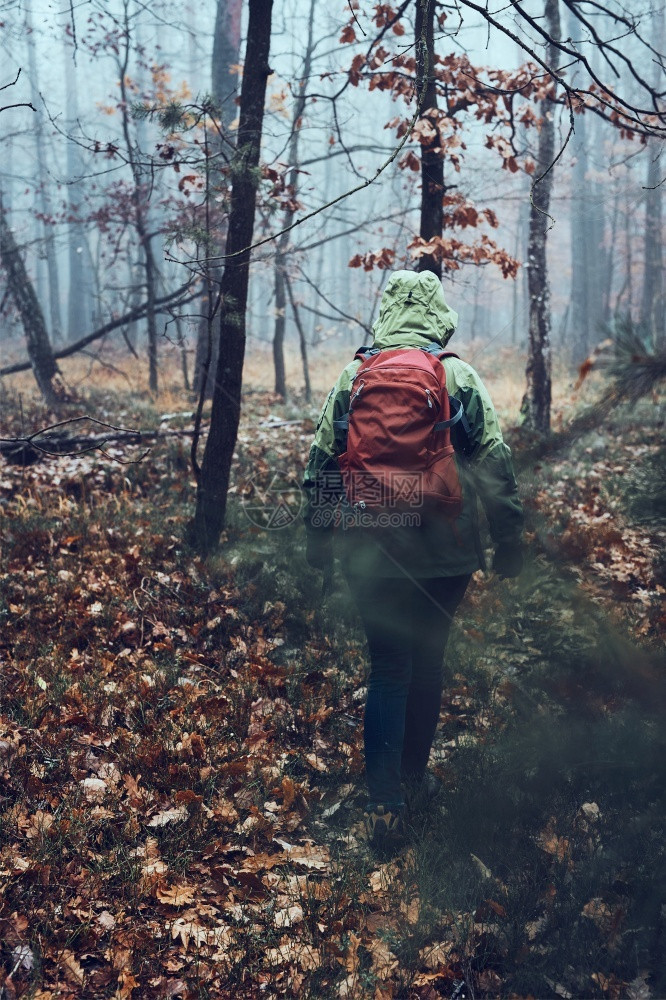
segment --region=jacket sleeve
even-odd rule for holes
[[[346,434],[343,428],[336,426],[335,422],[348,413],[351,379],[358,362],[345,369],[327,397],[318,420],[315,434],[303,480],[304,502],[303,517],[307,531],[315,532],[331,532],[334,527],[337,507],[343,492],[343,484],[337,457],[344,451]]]
[[[470,429],[469,460],[466,464],[465,477],[481,499],[487,518],[491,537],[494,544],[519,544],[522,533],[524,519],[522,505],[519,498],[510,450],[503,440],[496,412],[488,392],[478,374],[468,365],[456,360],[450,392],[463,404]]]

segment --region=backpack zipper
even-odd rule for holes
[[[430,390],[426,388],[426,394],[428,405],[429,408],[432,409],[434,405],[431,397]]]
[[[362,380],[360,384],[355,391],[350,400],[350,405],[349,403],[350,411],[354,402],[360,394],[365,384]]]

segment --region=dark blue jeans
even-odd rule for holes
[[[418,782],[424,775],[438,722],[443,684],[443,658],[454,613],[462,600],[471,577],[465,576],[418,579],[349,577],[348,581],[366,632],[371,666],[364,720],[364,746],[369,805],[383,804],[397,809],[405,805],[400,782]]]

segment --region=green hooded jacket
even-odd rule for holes
[[[432,514],[422,518],[419,526],[404,525],[388,528],[351,528],[335,530],[343,571],[351,575],[425,578],[468,574],[485,567],[479,534],[477,497],[482,500],[494,544],[519,544],[523,525],[523,516],[509,449],[503,441],[495,409],[487,391],[475,370],[461,359],[444,358],[447,391],[462,403],[471,430],[472,448],[469,459],[455,455],[463,493],[462,513],[453,520]],[[432,272],[395,271],[387,284],[381,300],[379,316],[373,327],[374,347],[388,349],[449,343],[459,316],[446,303],[440,281]],[[317,533],[321,540],[333,533],[334,512],[344,492],[337,458],[346,448],[346,431],[335,423],[349,411],[351,382],[362,361],[355,359],[345,367],[328,396],[319,417],[303,483],[305,495],[304,521],[307,531]]]

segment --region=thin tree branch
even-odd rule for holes
[[[109,322],[94,332],[52,354],[56,360],[73,355],[81,350],[91,343],[118,328],[143,317],[148,307],[146,302],[120,317]],[[191,287],[191,282],[187,282],[174,292],[155,300],[156,312],[163,313],[176,306],[185,304],[196,299],[197,293],[183,296]],[[29,361],[15,363],[15,364],[0,369],[0,377],[28,370],[32,367]]]

